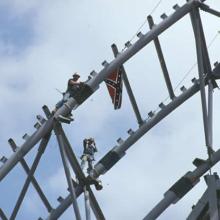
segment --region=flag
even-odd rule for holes
[[[108,91],[112,100],[113,105],[115,110],[120,108],[121,107],[122,99],[122,68],[119,68],[112,73],[111,73],[105,81],[106,85],[107,85]]]

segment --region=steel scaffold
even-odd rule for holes
[[[126,49],[120,52],[115,44],[111,45],[115,57],[109,64],[106,60],[102,63],[104,67],[99,73],[92,71],[83,88],[78,91],[74,97],[69,98],[67,102],[52,115],[47,106],[43,106],[43,110],[47,118],[37,115],[38,122],[35,125],[36,130],[31,136],[27,135],[24,136],[25,142],[19,148],[12,139],[8,139],[14,153],[10,158],[2,157],[1,161],[3,164],[0,169],[0,181],[2,181],[13,168],[20,162],[27,175],[26,180],[10,217],[8,219],[4,212],[0,207],[0,218],[5,219],[15,220],[30,183],[34,186],[48,212],[47,220],[51,220],[58,219],[71,204],[77,220],[82,219],[77,199],[84,192],[86,219],[91,220],[90,207],[94,213],[95,217],[100,220],[105,219],[104,215],[100,207],[90,186],[94,184],[97,190],[102,189],[98,178],[109,170],[125,155],[127,150],[133,145],[152,128],[167,116],[173,111],[198,92],[200,92],[203,117],[205,140],[208,154],[208,158],[204,160],[197,158],[193,162],[197,169],[188,172],[184,175],[164,194],[164,198],[146,215],[145,220],[150,220],[155,219],[172,204],[174,204],[184,196],[199,182],[200,178],[216,164],[220,161],[220,149],[216,151],[213,150],[213,90],[217,87],[216,80],[220,79],[220,64],[216,63],[214,68],[212,69],[210,61],[202,23],[200,16],[200,9],[215,16],[220,17],[220,13],[207,5],[201,0],[190,0],[181,7],[176,4],[174,7],[174,13],[169,16],[163,14],[161,23],[155,25],[151,15],[147,19],[151,30],[143,35],[140,31],[137,35],[138,39],[134,44],[126,43]],[[63,121],[62,117],[67,118],[68,115],[82,104],[98,89],[100,84],[117,68],[122,68],[123,80],[125,86],[138,124],[138,128],[135,132],[131,129],[127,130],[129,135],[126,140],[118,139],[118,145],[114,147],[99,161],[95,164],[94,169],[90,171],[88,177],[84,174],[67,137],[62,127],[62,123],[71,123],[71,121]],[[143,119],[139,109],[123,64],[137,53],[152,41],[154,42],[167,88],[170,100],[169,104],[159,103],[160,110],[156,113],[150,111],[146,120]],[[169,74],[159,39],[160,34],[176,23],[186,15],[190,16],[195,39],[198,68],[198,79],[194,78],[192,81],[193,85],[189,88],[181,87],[182,92],[178,97],[175,93]],[[56,136],[65,173],[68,186],[69,195],[65,198],[59,197],[60,204],[55,208],[51,206],[35,177],[34,173],[46,148],[50,138],[52,130]],[[210,219],[219,219],[218,200],[217,192],[220,186],[217,174],[211,174],[205,177],[208,187],[201,200],[209,204],[207,210],[207,205],[202,206],[199,202],[187,219],[198,219],[198,217],[209,215]],[[30,168],[24,159],[25,155],[41,140],[35,160]],[[71,169],[75,174],[75,180],[71,175]],[[206,85],[208,88],[208,94],[206,98]]]

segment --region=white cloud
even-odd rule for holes
[[[35,123],[34,115],[40,112],[40,107],[44,104],[48,104],[51,109],[60,97],[53,88],[64,90],[67,79],[76,70],[80,72],[84,81],[93,68],[98,72],[101,68],[101,62],[105,59],[109,61],[113,59],[110,44],[114,42],[121,48],[134,32],[155,4],[155,1],[146,2],[141,0],[137,1],[133,4],[126,1],[37,1],[16,0],[5,3],[0,3],[11,7],[15,14],[22,16],[29,11],[35,10],[34,29],[36,40],[26,48],[24,52],[15,57],[1,57],[1,82],[0,92],[2,101],[0,108],[3,116],[0,120],[4,127],[0,134],[4,144],[10,135],[17,139]],[[141,140],[130,149],[127,154],[114,168],[101,178],[105,187],[102,192],[97,193],[100,204],[106,213],[107,219],[141,219],[157,201],[161,199],[164,192],[189,169],[193,169],[191,162],[197,156],[205,158],[206,154],[204,143],[200,102],[200,96],[198,95],[174,112],[160,124],[154,128]],[[127,138],[126,130],[131,127],[135,129],[134,116],[129,105],[128,99],[125,95],[122,110],[117,112],[113,111],[105,87],[101,86],[100,90],[74,112],[75,122],[66,128],[78,156],[81,152],[81,142],[84,137],[95,136],[100,151],[98,158],[110,148],[114,146],[118,137]],[[158,61],[152,44],[129,61],[125,66],[133,88],[144,117],[160,103],[167,95]],[[189,30],[190,20],[186,19],[175,28],[171,29],[160,38],[172,80],[175,85],[194,62],[195,58],[192,34]],[[188,197],[175,206],[170,207],[161,219],[168,220],[172,213],[180,219],[184,219],[194,201],[194,197],[199,197],[204,188],[199,188],[191,193],[197,196]],[[66,185],[65,178],[62,168],[47,180],[47,188],[51,193],[66,194]],[[219,23],[216,19],[207,17],[205,21],[208,41],[215,33]],[[177,1],[172,1],[168,3],[164,1],[156,12],[156,22],[159,22],[159,15],[166,11],[171,12],[171,6]],[[218,99],[219,93],[215,91],[215,136],[218,137],[218,118],[217,113],[219,108]],[[19,79],[28,85],[19,90],[8,85],[15,80],[16,84]],[[212,62],[219,58],[219,53],[216,44],[211,49]],[[196,70],[185,81],[189,82],[196,74]],[[220,7],[218,1],[213,1],[211,5]],[[1,147],[1,152],[9,152]],[[148,30],[146,25],[142,32]],[[217,137],[214,142],[219,145]],[[4,44],[0,49],[4,52]],[[187,88],[191,83],[186,83]]]

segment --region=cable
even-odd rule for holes
[[[195,62],[186,73],[177,85],[175,86],[174,91],[178,90],[177,89],[182,83],[186,78],[192,71],[196,66],[197,64],[197,62]],[[218,31],[212,39],[208,45],[207,49],[208,48],[209,49],[215,41],[219,35],[220,33],[220,31]],[[166,100],[168,100],[166,99],[170,97],[169,96],[165,99]]]
[[[128,42],[130,42],[134,40],[134,39],[143,27],[147,22],[147,17],[142,24],[140,26],[136,32],[130,39]],[[159,0],[152,10],[151,11],[150,15],[152,15],[156,10],[162,2],[164,0]],[[122,52],[126,49],[126,45],[122,50]]]
[[[177,84],[174,89],[174,93],[177,89],[192,71],[192,70],[196,67],[197,63],[196,61],[189,69],[183,77]],[[208,45],[207,49],[208,48],[209,49],[213,44],[216,40],[220,33],[220,31],[217,31],[217,32],[212,39]],[[165,102],[171,97],[167,96],[162,102],[164,103]],[[158,108],[154,111],[153,111],[154,113],[159,112],[157,111],[161,108],[160,107],[156,107]]]
[[[155,6],[152,10],[150,14],[151,16],[153,14],[162,2],[162,0],[160,0]]]

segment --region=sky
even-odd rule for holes
[[[75,0],[46,0],[2,0],[0,4],[0,66],[1,74],[0,93],[1,97],[0,108],[1,113],[0,122],[3,126],[0,132],[0,154],[9,157],[12,153],[7,141],[11,136],[19,146],[23,143],[22,137],[24,133],[32,134],[34,130],[33,126],[36,122],[36,115],[43,114],[41,107],[45,104],[52,109],[61,96],[55,89],[65,90],[67,81],[75,71],[80,73],[82,81],[86,80],[92,70],[99,72],[102,68],[101,63],[105,60],[110,62],[113,58],[110,45],[115,42],[121,51],[126,42],[131,39],[155,6],[156,2],[152,0],[147,1],[141,0],[130,2],[123,0],[90,1],[84,0],[79,1]],[[195,169],[191,162],[197,157],[207,159],[202,121],[200,95],[197,94],[177,109],[152,129],[128,150],[126,154],[113,168],[100,178],[103,184],[103,191],[94,191],[107,219],[115,220],[122,219],[134,220],[141,219],[163,198],[163,194],[183,175],[188,171]],[[106,86],[102,84],[99,90],[77,109],[73,112],[74,122],[64,128],[78,158],[82,155],[82,142],[85,137],[94,137],[99,151],[96,156],[97,161],[116,145],[116,140],[120,137],[125,140],[128,136],[125,132],[130,128],[136,130],[138,126],[127,95],[124,89],[122,109],[115,111],[107,92]],[[147,119],[147,112],[158,110],[158,104],[167,98],[168,94],[153,44],[151,43],[124,65],[143,118]],[[187,16],[160,36],[160,40],[173,86],[177,85],[196,61],[195,44],[189,16]],[[65,197],[68,193],[67,186],[57,143],[53,134],[35,175],[41,186],[54,208],[59,204],[56,200],[59,196]],[[19,163],[0,183],[0,206],[9,217],[26,177]],[[171,205],[158,219],[162,220],[177,219],[185,219],[206,188],[202,177],[200,183],[175,205]],[[37,194],[31,186],[17,216],[17,220],[44,218],[48,215]],[[220,29],[220,20],[214,16],[201,12],[208,45]],[[163,0],[153,15],[156,24],[161,21],[160,15],[165,12],[169,16],[173,11],[172,6],[177,3],[182,6],[185,2],[181,0]],[[214,149],[218,149],[220,144],[218,137],[220,132],[218,110],[220,106],[218,102],[220,95],[217,88],[214,93]],[[219,50],[220,36],[217,35],[216,39],[209,47],[211,63],[220,60],[220,54]],[[192,84],[191,79],[199,75],[196,67],[175,90],[176,95],[181,94],[180,88],[183,84],[188,89]],[[37,145],[25,158],[31,165],[37,151]],[[60,219],[74,219],[73,210],[71,206]],[[206,1],[208,5],[220,10],[220,4],[218,0]],[[80,212],[84,215],[83,197],[79,197]],[[141,30],[144,34],[150,29],[145,23]],[[218,165],[212,170],[218,173]]]

